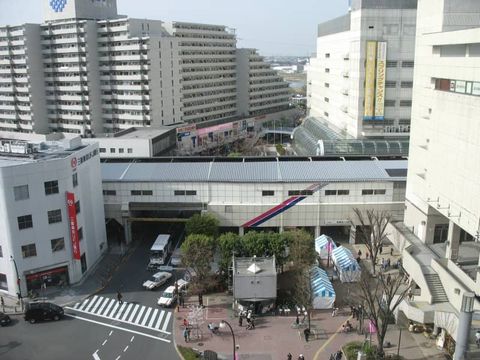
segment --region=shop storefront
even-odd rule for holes
[[[27,274],[26,277],[27,291],[42,289],[42,285],[47,287],[56,286],[63,286],[68,285],[68,281],[69,277],[68,272],[68,266],[64,266],[31,274]]]

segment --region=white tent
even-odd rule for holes
[[[335,292],[326,272],[326,271],[318,267],[313,267],[310,271],[310,279],[313,298],[313,303],[312,305],[314,309],[325,309],[332,308],[335,301]]]
[[[358,263],[352,254],[347,248],[341,246],[334,249],[333,250],[331,255],[333,260],[334,265],[338,273],[341,282],[355,282],[360,280],[361,274],[361,269]]]
[[[330,246],[330,254],[332,250],[336,248],[335,242],[334,242],[332,238],[324,234],[315,239],[315,251],[317,252],[321,259],[327,259],[328,257],[328,249]]]

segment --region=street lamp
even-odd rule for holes
[[[220,328],[225,328],[227,325],[232,335],[233,343],[233,360],[236,360],[236,350],[235,337],[234,332],[232,327],[227,321],[223,320],[219,323]]]
[[[17,279],[18,293],[17,293],[22,306],[23,307],[22,295],[21,292],[20,279],[17,265],[15,260],[12,255],[10,255],[10,259],[14,264]]]

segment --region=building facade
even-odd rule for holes
[[[480,6],[477,1],[433,0],[420,0],[418,4],[413,101],[405,217],[404,223],[393,224],[390,230],[392,239],[403,253],[405,269],[416,283],[414,301],[404,301],[400,308],[412,320],[434,324],[443,344],[452,344],[455,348],[455,359],[464,359],[465,352],[478,352],[474,337],[476,327],[471,323],[472,317],[478,321],[480,310],[478,295],[480,291],[479,261],[480,207],[480,126],[478,115],[480,108]]]
[[[287,85],[270,69],[259,70],[266,66],[254,51],[245,52],[236,48],[236,34],[225,26],[175,22],[167,23],[157,20],[134,19],[118,15],[115,0],[102,1],[70,0],[57,4],[44,0],[45,23],[0,27],[0,130],[10,131],[46,133],[54,131],[75,133],[84,135],[114,132],[132,127],[146,127],[219,120],[275,112],[289,107]],[[249,96],[250,84],[257,89]],[[259,83],[270,83],[267,88]],[[237,71],[240,62],[242,69]]]
[[[413,77],[416,12],[417,0],[353,0],[348,14],[318,25],[317,52],[315,57],[311,58],[307,73],[307,108],[310,115],[327,124],[343,136],[358,138],[369,137],[408,136],[410,129]]]
[[[97,145],[83,145],[79,137],[60,141],[47,141],[35,144],[16,140],[2,140],[0,150],[0,225],[3,230],[0,235],[0,291],[15,295],[18,291],[25,297],[30,290],[40,292],[41,288],[75,283],[81,280],[107,249],[103,204],[101,194],[100,164]]]

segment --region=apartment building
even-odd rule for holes
[[[402,252],[405,269],[414,280],[415,288],[413,301],[404,300],[400,308],[410,319],[424,323],[434,323],[439,344],[454,352],[454,359],[478,358],[479,354],[474,336],[480,316],[480,305],[478,298],[480,291],[479,261],[480,246],[480,124],[478,115],[480,108],[480,3],[476,1],[442,0],[419,0],[418,5],[412,116],[405,216],[403,223],[394,223],[389,230],[392,240]]]
[[[14,296],[19,291],[24,297],[29,290],[39,291],[43,287],[47,287],[77,283],[85,276],[107,249],[107,245],[101,189],[101,177],[98,144],[84,145],[78,136],[64,139],[57,138],[38,142],[16,140],[1,138],[0,143],[0,223],[2,230],[0,237],[0,293],[5,292]],[[51,137],[60,135],[51,133]]]
[[[309,115],[314,117],[321,123],[326,124],[344,137],[362,138],[367,137],[391,137],[408,136],[410,129],[413,77],[416,11],[417,0],[353,0],[348,14],[318,25],[317,52],[315,57],[311,58],[307,73],[307,106]]]
[[[159,20],[134,19],[118,15],[115,0],[96,1],[78,0],[55,2],[44,0],[45,23],[39,24],[28,24],[0,27],[0,130],[9,131],[46,133],[56,131],[86,135],[120,131],[132,127],[150,127],[236,118],[253,114],[264,114],[288,109],[289,101],[285,83],[272,70],[255,75],[255,67],[237,72],[238,57],[235,32],[225,26],[176,22],[166,23]],[[258,92],[244,103],[239,104],[239,85],[261,76],[266,81],[271,80],[281,87],[275,97],[270,91]],[[246,91],[250,90],[240,85]]]

